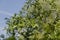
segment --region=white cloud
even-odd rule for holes
[[[11,16],[13,16],[13,14],[5,11],[0,11],[0,14]]]
[[[5,34],[6,32],[4,29],[4,27],[0,27],[0,34]]]
[[[12,16],[13,16],[13,14],[5,11],[1,11],[0,9],[0,15]],[[0,34],[6,34],[6,30],[5,32],[4,27],[0,27]],[[1,24],[3,24],[3,20],[0,24],[0,26],[4,26]]]

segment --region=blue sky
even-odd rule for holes
[[[0,34],[4,34],[6,32],[2,30],[6,25],[5,23],[6,23],[4,19],[4,18],[9,17],[10,17],[15,13],[19,12],[23,6],[25,2],[25,0],[0,0]]]

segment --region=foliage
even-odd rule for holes
[[[17,38],[20,40],[60,40],[60,9],[58,4],[57,4],[59,0],[58,1],[56,0],[27,0],[26,3],[18,15],[15,14],[15,15],[8,19],[7,18],[7,23],[8,27],[7,30],[8,34],[10,34],[14,36],[15,36],[17,32],[18,34]]]
[[[16,40],[14,36],[10,36],[10,37],[4,39],[9,40]]]

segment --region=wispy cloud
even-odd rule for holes
[[[0,34],[5,34],[6,32],[6,30],[4,30],[4,27],[0,27]]]
[[[9,16],[13,16],[13,14],[5,11],[0,11],[0,15],[1,14]]]

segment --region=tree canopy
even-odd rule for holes
[[[13,40],[19,39],[17,40],[60,40],[60,7],[58,3],[59,0],[26,0],[26,2],[24,6],[20,12],[18,13],[20,14],[14,14],[14,16],[12,16],[12,17],[7,19],[6,17],[7,21],[8,22],[6,22],[8,26],[7,30],[6,28],[8,34],[9,34],[15,37],[16,39]]]

